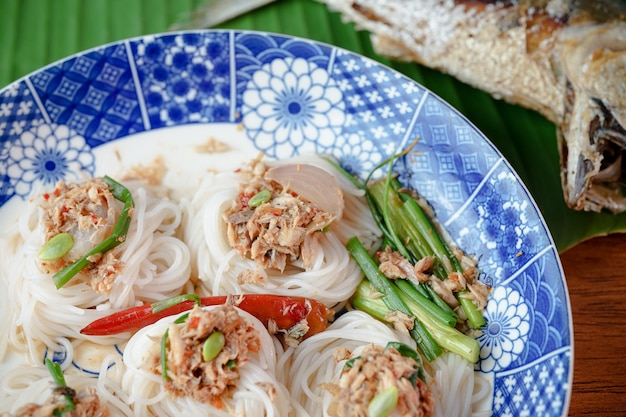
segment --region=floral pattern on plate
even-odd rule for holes
[[[322,150],[334,144],[346,120],[344,98],[335,81],[326,70],[302,58],[292,58],[276,59],[255,71],[242,96],[242,122],[255,146],[270,156],[274,156],[271,151],[278,147],[290,148],[293,155],[302,151],[305,143],[313,145],[314,150]]]
[[[94,174],[95,160],[90,148],[83,137],[70,130],[66,125],[42,124],[22,134],[20,138],[9,148],[7,164],[8,168],[7,173],[12,180],[15,194],[25,197],[31,194],[33,183],[39,182],[43,185],[51,186],[61,179],[68,178],[80,179],[78,173],[85,173]]]
[[[145,105],[146,123],[153,128],[199,122],[207,123],[227,121],[231,120],[230,101],[231,70],[229,58],[229,35],[225,33],[204,34],[196,33],[189,33],[181,35],[152,36],[146,37],[132,44],[137,71],[143,91],[143,101]]]

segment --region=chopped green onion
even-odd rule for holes
[[[226,363],[225,368],[231,370],[236,368],[237,366],[237,362],[235,359],[231,359]]]
[[[59,363],[51,361],[50,359],[46,358],[45,362],[48,369],[51,375],[56,386],[63,387],[67,387],[67,385],[63,373],[62,369]],[[73,397],[70,395],[64,395],[67,403],[65,407],[61,409],[54,409],[54,415],[61,415],[66,412],[69,412],[75,409],[75,405]]]
[[[386,417],[396,408],[399,394],[396,386],[391,386],[391,387],[384,389],[373,397],[368,406],[368,417]]]
[[[394,348],[399,352],[401,356],[413,359],[416,363],[415,373],[414,371],[407,379],[412,383],[413,387],[417,386],[417,380],[420,379],[425,381],[425,376],[423,370],[423,365],[422,360],[417,351],[412,348],[404,343],[391,341],[386,344],[385,349]]]
[[[344,365],[344,369],[351,369],[354,365],[354,364],[357,360],[361,359],[361,356],[356,356],[346,361]]]
[[[167,372],[167,341],[169,334],[169,329],[167,329],[164,334],[161,340],[160,360],[162,371],[162,376],[164,380],[169,379]],[[185,313],[177,318],[173,323],[178,324],[182,323],[186,321],[190,313]]]
[[[134,207],[134,200],[129,190],[121,184],[106,175],[103,180],[109,187],[111,192],[115,198],[124,203],[124,206],[111,234],[93,249],[82,257],[53,275],[53,280],[57,289],[61,288],[85,267],[89,265],[91,257],[103,254],[124,242],[132,219],[132,210]]]
[[[216,358],[223,349],[225,345],[225,337],[223,333],[217,331],[210,334],[208,338],[204,342],[202,350],[202,356],[204,361],[208,362]]]
[[[166,309],[179,304],[184,301],[193,300],[197,305],[201,305],[201,301],[200,297],[196,294],[183,294],[185,295],[174,296],[151,304],[152,313],[158,313]]]
[[[249,207],[257,207],[264,203],[268,202],[271,198],[272,194],[270,190],[265,189],[257,193],[252,197],[249,199],[248,204]]]
[[[360,189],[364,190],[365,188],[363,184],[354,176],[347,171],[339,164],[333,159],[329,157],[323,156],[322,155],[322,159],[326,160],[330,164],[338,171],[355,186]]]
[[[402,356],[411,358],[415,360],[418,364],[422,362],[417,352],[409,346],[403,343],[399,342],[389,341],[384,349],[388,349],[392,347],[396,349]]]
[[[45,362],[56,386],[66,387],[67,385],[63,373],[62,369],[59,363],[49,360],[51,359],[46,358]]]
[[[51,261],[56,260],[62,257],[68,253],[72,248],[74,244],[74,240],[72,235],[68,233],[63,232],[58,234],[53,237],[43,246],[38,255],[38,258],[45,261]]]
[[[364,191],[366,200],[367,202],[374,220],[377,225],[382,232],[386,240],[391,241],[393,240],[387,229],[382,215],[368,189],[367,184],[369,182],[370,178],[375,171],[383,166],[392,159],[388,159],[378,164],[370,173],[364,183],[362,183],[337,163],[331,159],[325,157],[325,159],[339,171],[343,175],[348,179],[358,188]]]

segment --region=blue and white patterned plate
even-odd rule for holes
[[[187,187],[207,169],[227,167],[261,151],[271,157],[281,158],[312,151],[334,155],[348,170],[360,176],[419,136],[416,150],[396,164],[403,182],[418,190],[431,203],[441,223],[461,248],[479,257],[483,278],[495,287],[486,311],[488,326],[479,339],[482,347],[478,369],[490,377],[494,388],[491,407],[495,416],[567,416],[573,372],[573,331],[567,289],[556,248],[540,213],[527,190],[505,159],[478,130],[445,102],[412,80],[369,59],[341,49],[307,40],[267,33],[230,31],[195,31],[141,37],[99,47],[52,64],[0,90],[0,225],[10,221],[34,190],[62,179],[71,180],[80,176],[117,172],[132,164],[146,164],[160,156],[169,170],[164,180]],[[228,145],[231,150],[217,156],[196,151],[200,145],[213,137]]]

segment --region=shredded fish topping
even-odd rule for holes
[[[68,184],[62,181],[57,183],[53,192],[43,194],[41,205],[41,222],[45,242],[62,233],[69,233],[74,238],[74,246],[67,254],[60,258],[52,261],[41,261],[40,266],[44,273],[56,273],[72,263],[87,253],[111,234],[121,211],[121,204],[113,195],[109,189],[108,185],[99,178],[92,178],[81,183]],[[88,284],[95,290],[103,294],[109,294],[116,278],[124,268],[123,262],[111,253],[107,253],[94,259],[89,259],[90,265],[81,271],[81,275],[86,277]]]
[[[309,266],[319,250],[319,245],[317,232],[322,230],[334,220],[334,216],[318,207],[315,203],[303,199],[294,192],[276,181],[265,178],[268,168],[261,160],[254,160],[240,172],[244,180],[239,187],[239,194],[229,210],[224,214],[228,229],[229,244],[243,256],[248,256],[263,267],[284,271],[285,267],[300,259],[305,268]],[[271,196],[257,205],[256,198],[261,192]],[[240,278],[247,282],[249,278]],[[251,200],[256,203],[252,207]]]
[[[367,417],[370,401],[379,393],[388,388],[395,386],[399,393],[396,407],[389,416],[406,416],[425,417],[431,415],[434,408],[434,398],[427,385],[420,379],[416,377],[420,365],[412,358],[403,355],[394,347],[383,347],[372,344],[366,346],[360,355],[355,358],[350,366],[344,367],[338,382],[325,384],[324,388],[334,396],[328,411],[329,415],[336,417]],[[342,351],[337,358],[345,358],[346,352]]]
[[[47,401],[41,405],[33,403],[27,404],[21,407],[13,414],[9,417],[53,417],[64,408],[67,403],[65,396],[70,395],[74,401],[75,407],[71,412],[64,413],[63,416],[74,417],[109,417],[110,411],[100,401],[94,388],[90,387],[77,393],[73,389],[65,387],[57,387]]]
[[[478,270],[472,266],[464,267],[464,273],[454,272],[450,273],[446,280],[442,280],[431,273],[434,262],[434,257],[425,257],[421,259],[414,265],[398,252],[387,249],[388,250],[378,252],[377,256],[380,261],[379,268],[384,275],[391,279],[406,279],[418,283],[429,283],[435,292],[454,310],[460,305],[454,294],[464,291],[468,291],[461,296],[472,300],[480,311],[485,309],[490,290],[488,286],[477,279]]]
[[[164,381],[166,390],[174,396],[189,396],[200,402],[209,403],[218,408],[223,407],[222,397],[234,389],[240,374],[240,368],[248,360],[250,352],[258,352],[260,348],[260,341],[258,333],[238,312],[232,304],[228,303],[207,311],[197,306],[193,309],[184,323],[172,323],[169,327],[167,357],[168,379]],[[221,332],[224,336],[224,346],[216,357],[206,362],[202,355],[203,345],[207,338],[215,332]],[[155,372],[161,373],[159,359],[155,357]]]

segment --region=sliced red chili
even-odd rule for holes
[[[309,329],[305,336],[305,338],[325,330],[334,312],[316,300],[300,297],[295,297],[267,294],[249,294],[240,296],[231,296],[236,300],[235,304],[240,308],[255,316],[267,327],[271,319],[280,330],[287,330],[306,319]],[[179,314],[192,308],[196,301],[187,300],[155,313],[151,304],[127,309],[96,320],[91,323],[81,330],[82,334],[93,336],[103,336],[135,331],[141,328],[154,323],[164,317]],[[228,296],[201,297],[201,305],[206,306],[224,304],[227,300]]]

